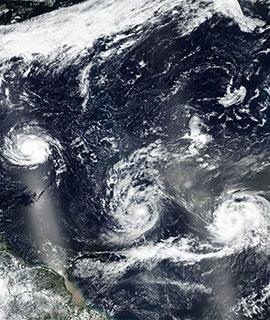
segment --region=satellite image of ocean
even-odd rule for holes
[[[270,319],[270,0],[0,0],[0,320],[227,320]]]

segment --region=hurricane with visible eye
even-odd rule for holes
[[[3,154],[4,158],[10,162],[10,163],[19,167],[24,167],[30,169],[36,169],[40,165],[45,164],[52,155],[53,157],[53,152],[57,152],[59,158],[61,159],[63,157],[61,155],[62,147],[59,141],[51,136],[47,131],[42,128],[36,123],[28,123],[30,124],[17,125],[12,127],[9,131],[4,138]]]
[[[16,139],[12,140],[9,138],[5,138],[5,146],[4,153],[8,160],[14,164],[21,166],[35,166],[46,162],[51,153],[50,147],[46,140],[41,137],[30,134],[24,135],[20,134],[13,137]]]

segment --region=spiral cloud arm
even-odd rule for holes
[[[25,167],[33,169],[40,165],[46,163],[52,155],[54,149],[60,155],[62,148],[58,140],[54,139],[51,135],[41,128],[36,124],[31,123],[26,125],[21,128],[16,126],[11,128],[10,130],[4,138],[4,143],[3,154],[6,160],[12,164],[21,167]]]

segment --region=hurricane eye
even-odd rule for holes
[[[12,127],[9,131],[4,138],[3,155],[6,161],[11,164],[20,167],[31,169],[37,168],[40,165],[46,163],[53,154],[53,150],[57,150],[57,151],[60,156],[61,150],[61,146],[57,139],[53,138],[48,132],[41,128],[36,124],[30,124],[25,126],[19,127]]]

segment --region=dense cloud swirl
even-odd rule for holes
[[[61,150],[61,146],[59,142],[55,139],[50,136],[47,132],[35,123],[31,123],[29,124],[25,124],[22,126],[18,126],[12,127],[4,138],[4,143],[3,154],[6,160],[12,164],[17,166],[26,167],[30,169],[33,169],[42,164],[46,162],[52,154],[53,151],[57,151],[60,155]]]
[[[270,225],[269,221],[270,213],[270,203],[262,196],[253,192],[243,192],[237,192],[227,196],[222,199],[213,213],[213,222],[208,226],[208,230],[216,242],[227,245],[240,246],[238,245],[251,246],[256,245],[262,241],[267,239]]]

